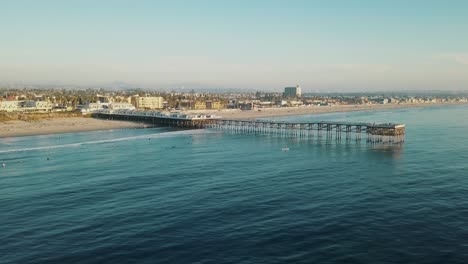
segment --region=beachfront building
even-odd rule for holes
[[[104,109],[105,106],[107,109],[107,105],[106,105],[99,103],[88,103],[90,104],[78,105],[77,109],[83,113],[83,114],[95,112],[95,111]]]
[[[0,101],[0,111],[10,112],[14,112],[19,110],[21,102],[21,101],[14,100],[12,101]]]
[[[43,112],[48,112],[52,111],[52,103],[48,101],[36,101],[31,100],[27,101],[24,101],[22,109],[24,111]]]
[[[180,109],[191,109],[194,102],[191,100],[185,99],[181,99],[183,100],[178,101],[178,103],[177,107]]]
[[[102,95],[97,94],[96,97],[97,103],[99,103],[103,104],[108,103],[106,104],[112,103],[113,100],[112,99],[110,96]]]
[[[135,106],[130,103],[120,102],[121,103],[114,102],[109,105],[110,110],[111,109],[116,110],[135,110]]]
[[[271,101],[262,101],[258,103],[257,106],[259,108],[271,108],[275,106],[275,102]]]
[[[293,100],[289,102],[289,105],[292,107],[302,106],[304,104],[302,103],[304,102],[300,101]]]
[[[194,104],[194,109],[197,110],[205,110],[206,108],[206,102],[202,101],[196,101]]]
[[[206,103],[206,109],[219,109],[217,110],[224,108],[223,104],[221,102],[217,101],[214,101],[208,100],[204,103]]]
[[[137,108],[142,109],[162,109],[164,106],[164,98],[162,97],[147,97],[133,96],[131,100],[132,100],[132,104]]]
[[[254,109],[254,103],[251,101],[239,101],[237,105],[239,109],[244,110],[250,110]]]
[[[283,96],[286,97],[301,97],[302,93],[301,88],[298,84],[296,87],[285,87],[284,90]]]

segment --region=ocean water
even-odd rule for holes
[[[406,141],[403,145],[389,146],[350,142],[332,142],[260,135],[242,135],[210,130],[179,131],[165,128],[131,129],[0,139],[0,163],[5,163],[7,168],[0,168],[0,263],[468,263],[468,106],[453,106],[364,112],[342,113],[280,118],[275,120],[341,120],[375,122],[401,122],[407,125]],[[280,150],[285,146],[291,148],[287,153]]]

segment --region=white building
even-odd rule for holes
[[[135,106],[130,103],[125,103],[121,102],[121,103],[114,102],[109,105],[110,110],[111,109],[116,110],[135,110]]]
[[[25,101],[23,104],[23,110],[26,111],[42,111],[40,112],[47,111],[51,111],[52,109],[52,103],[47,101],[35,101],[31,100],[29,101]]]
[[[12,112],[17,111],[18,111],[20,107],[21,101],[0,101],[0,111]]]
[[[95,112],[95,111],[104,109],[104,104],[98,103],[88,103],[90,104],[80,105],[76,108],[78,109],[83,113],[90,113]],[[107,104],[106,107],[107,109]]]

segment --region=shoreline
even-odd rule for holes
[[[303,107],[273,108],[262,108],[255,110],[228,110],[225,112],[221,111],[211,112],[222,116],[223,119],[240,120],[242,119],[249,120],[260,118],[274,117],[295,116],[318,114],[364,111],[373,111],[393,109],[421,108],[430,107],[445,106],[468,105],[465,101],[458,103],[444,103],[422,104],[396,104],[374,105],[347,105],[325,106]]]
[[[67,133],[133,128],[147,128],[152,126],[147,124],[128,121],[105,120],[101,119],[78,117],[58,117],[54,118],[48,118],[32,121],[15,120],[0,122],[0,138],[58,134]],[[444,106],[468,105],[468,103],[458,103],[411,104],[363,105],[348,105],[304,107],[272,108],[261,108],[260,111],[256,110],[243,110],[235,109],[231,110],[185,111],[187,113],[210,113],[222,116],[223,119],[240,120],[240,119],[249,120],[260,118],[308,115],[317,114],[364,111],[373,111],[393,109],[418,108]]]
[[[105,120],[99,119],[79,117],[62,117],[58,118],[50,118],[33,121],[27,121],[17,120],[0,122],[0,138],[21,137],[26,136],[47,135],[79,132],[96,131],[131,128],[145,128],[150,127],[148,124],[126,121]]]

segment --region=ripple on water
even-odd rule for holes
[[[344,263],[466,263],[468,209],[466,172],[468,168],[467,136],[467,107],[455,107],[347,113],[346,119],[352,121],[394,120],[408,124],[407,142],[401,147],[370,146],[365,144],[330,143],[265,136],[222,134],[208,130],[191,131],[145,130],[115,130],[109,133],[89,132],[63,135],[60,139],[50,136],[20,138],[1,145],[0,161],[6,161],[8,166],[0,171],[0,252],[5,263]],[[327,114],[326,119],[343,118],[343,114]],[[296,120],[308,120],[309,116],[287,117]],[[280,150],[286,145],[291,149],[288,153]]]

